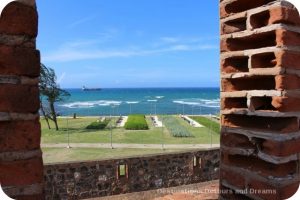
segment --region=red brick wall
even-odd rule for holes
[[[290,4],[285,1],[261,0],[221,0],[220,4],[221,30],[221,108],[222,120],[220,182],[222,193],[219,199],[268,199],[272,200],[288,198],[295,193],[299,185],[299,169],[300,135],[299,123],[300,115],[300,19],[298,11]]]
[[[14,198],[20,200],[30,199],[31,200],[39,200],[43,199],[43,170],[42,153],[40,147],[40,127],[38,111],[39,105],[38,79],[40,67],[40,56],[39,52],[36,48],[35,40],[37,35],[38,23],[38,16],[34,0],[24,0],[21,2],[13,2],[7,5],[1,14],[0,23],[0,182],[5,193]]]

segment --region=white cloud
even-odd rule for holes
[[[57,62],[65,62],[82,60],[97,59],[124,57],[144,56],[151,55],[167,53],[182,51],[197,51],[213,49],[217,49],[219,47],[216,45],[175,45],[166,48],[154,49],[132,50],[133,49],[115,50],[92,50],[66,49],[62,49],[46,55],[42,57],[43,62],[50,62],[48,61]]]
[[[179,39],[181,38],[175,37],[163,37],[159,39],[162,40],[160,41],[167,43],[175,43],[181,40]]]
[[[96,18],[96,15],[92,15],[84,18],[78,19],[80,20],[75,21],[67,26],[67,28],[73,28],[85,23],[91,21]]]
[[[82,60],[101,59],[111,58],[134,57],[141,56],[158,55],[170,53],[175,52],[198,51],[208,50],[213,49],[218,49],[218,45],[204,44],[206,43],[196,41],[192,42],[186,39],[185,40],[177,38],[165,37],[164,40],[169,42],[168,44],[161,46],[146,45],[142,46],[133,46],[119,47],[111,49],[104,48],[99,46],[99,44],[105,42],[101,36],[100,39],[89,40],[85,40],[70,42],[61,45],[61,47],[54,51],[42,55],[43,62],[66,62]],[[116,30],[106,32],[107,35],[111,35],[116,34]],[[162,37],[158,40],[161,41]]]

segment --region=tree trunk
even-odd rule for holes
[[[49,102],[50,106],[51,113],[52,117],[52,119],[55,125],[55,129],[58,130],[59,130],[57,120],[56,112],[55,111],[54,102]]]
[[[49,129],[51,129],[48,118],[46,115],[42,102],[41,100],[40,106],[42,113],[46,121],[48,128]]]

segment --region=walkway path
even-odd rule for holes
[[[112,144],[113,148],[126,148],[131,149],[129,148],[136,149],[161,149],[162,147],[165,149],[207,149],[212,147],[213,148],[219,148],[221,144],[212,144],[212,146],[209,144],[158,144],[134,144],[118,143],[114,143]],[[70,147],[75,148],[111,148],[111,144],[109,143],[69,143]],[[45,143],[40,145],[43,148],[64,148],[68,146],[68,144],[66,143]]]
[[[90,200],[138,200],[142,199],[145,200],[217,200],[218,198],[219,187],[219,183],[218,179],[213,181],[205,182],[188,185],[184,185],[175,187],[165,188],[154,190],[144,191],[140,192],[136,192],[118,195],[108,196],[89,199]]]
[[[204,126],[200,124],[196,121],[192,119],[185,115],[181,115],[181,118],[188,122],[191,126],[200,128],[204,127]]]

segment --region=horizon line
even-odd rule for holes
[[[100,89],[211,89],[209,88],[217,89],[221,87],[219,86],[209,86],[205,87],[189,86],[191,87],[185,86],[187,87],[100,87]],[[62,87],[62,89],[82,89],[82,87]],[[86,87],[89,88],[99,88],[97,87]]]

